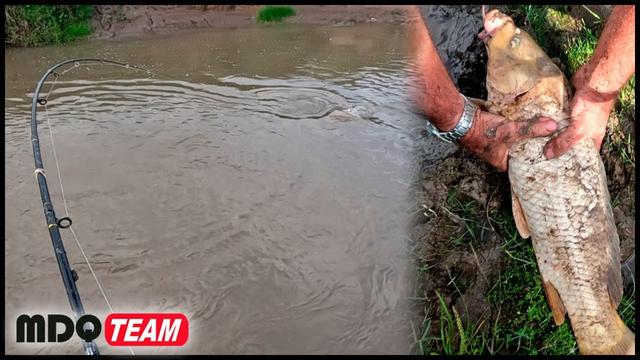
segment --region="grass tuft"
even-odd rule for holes
[[[5,46],[37,46],[63,43],[87,36],[91,33],[91,21],[94,9],[93,5],[5,5]]]
[[[281,22],[284,18],[292,16],[296,14],[295,9],[289,6],[275,6],[269,5],[261,7],[258,11],[257,18],[258,23],[259,22],[265,23],[270,22]]]
[[[565,58],[569,74],[573,75],[577,70],[589,60],[595,50],[598,40],[590,28],[584,27],[579,35],[571,39],[570,40],[566,49],[564,58]]]
[[[445,201],[446,210],[455,214],[463,221],[464,228],[464,232],[460,234],[452,234],[450,239],[453,245],[460,246],[472,242],[477,242],[479,238],[482,228],[476,219],[481,212],[479,204],[474,200],[461,193],[457,188],[451,188]]]

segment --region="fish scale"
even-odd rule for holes
[[[508,173],[511,186],[514,217],[519,232],[523,238],[531,237],[539,270],[542,276],[545,291],[556,325],[561,325],[568,314],[581,354],[630,354],[635,352],[635,335],[623,322],[616,310],[622,296],[622,283],[619,240],[612,213],[604,165],[595,144],[589,139],[582,140],[563,155],[549,160],[544,157],[543,149],[551,136],[520,141],[510,149]],[[487,82],[488,100],[485,105],[488,111],[500,114],[509,120],[521,122],[543,116],[551,117],[558,121],[560,130],[566,127],[569,119],[569,90],[563,74],[526,32],[515,27],[512,19],[496,10],[485,14],[485,31],[492,36],[487,42],[488,58]]]

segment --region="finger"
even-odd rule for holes
[[[548,136],[552,134],[557,130],[558,126],[556,122],[552,119],[548,118],[540,119],[534,122],[518,124],[518,133],[522,138],[527,137],[537,137]]]
[[[550,120],[555,122],[556,121],[552,118],[544,116],[541,116],[536,119],[539,121],[548,121]]]
[[[596,133],[591,136],[593,140],[597,150],[600,151],[604,138],[606,132],[606,128],[602,130],[604,131],[600,131]]]
[[[549,141],[545,146],[544,151],[544,155],[549,159],[557,157],[565,153],[574,145],[581,139],[580,135],[575,127],[570,126],[559,135],[555,138]]]
[[[498,163],[494,165],[498,170],[502,172],[506,172],[507,171],[508,163],[508,154],[505,150],[505,152],[501,154],[500,159]]]

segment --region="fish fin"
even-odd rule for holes
[[[512,211],[516,226],[519,233],[522,238],[526,239],[530,237],[530,233],[527,222],[524,215],[521,205],[518,198],[514,193],[512,188],[511,194],[512,192]]]
[[[551,282],[543,281],[547,301],[551,308],[553,316],[556,326],[560,326],[564,323],[566,312],[566,310],[560,296],[555,288]]]

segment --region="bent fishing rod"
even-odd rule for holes
[[[68,215],[58,218],[55,213],[49,191],[40,148],[37,125],[37,111],[38,105],[46,106],[51,90],[45,99],[40,97],[40,92],[46,80],[50,75],[54,74],[56,78],[60,76],[56,70],[68,64],[74,63],[77,68],[81,62],[90,62],[115,65],[147,71],[142,68],[115,61],[91,58],[79,58],[63,61],[49,68],[39,81],[33,96],[31,115],[31,138],[35,163],[35,174],[40,192],[46,221],[62,279],[72,309],[77,321],[85,312],[76,283],[78,276],[75,270],[71,268],[61,236],[60,229],[70,228],[72,222]],[[83,340],[84,351],[88,355],[99,355],[99,351],[94,341],[88,342]]]

